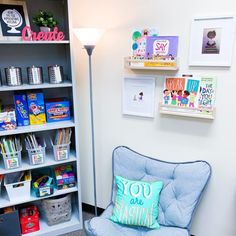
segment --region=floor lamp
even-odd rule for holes
[[[95,216],[97,216],[97,199],[96,192],[97,194],[96,187],[96,170],[95,159],[96,161],[95,154],[95,147],[94,130],[94,126],[93,105],[93,100],[92,71],[92,65],[91,61],[92,53],[95,47],[97,42],[100,38],[102,35],[104,31],[100,29],[90,28],[77,28],[73,30],[75,31],[74,32],[77,37],[83,45],[85,50],[86,50],[89,58],[89,75],[90,103],[91,123],[91,127],[92,149],[92,153],[93,173],[94,195],[94,197]]]

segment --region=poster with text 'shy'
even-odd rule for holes
[[[202,77],[201,79],[200,86],[200,90],[199,94],[198,105],[199,109],[205,108],[211,110],[209,109],[213,109],[215,105],[216,87],[216,78],[208,77]]]

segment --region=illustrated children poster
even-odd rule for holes
[[[155,78],[149,78],[126,78],[124,79],[123,92],[123,114],[131,115],[148,117],[152,117],[154,116],[155,90]]]
[[[157,36],[157,31],[156,29],[152,29],[146,28],[144,29],[137,29],[132,32],[132,55],[133,59],[144,59],[146,51],[146,40],[148,36]]]
[[[159,57],[165,59],[172,59],[172,60],[176,59],[177,55],[178,45],[178,36],[149,36],[148,38],[147,36],[146,47],[146,51],[145,58],[148,59],[154,59],[155,57]]]
[[[193,110],[200,111],[202,108],[211,110],[214,106],[216,89],[216,79],[208,77],[196,78],[189,77],[189,78],[180,77],[178,78],[166,78],[165,81],[163,93],[163,105],[171,105],[171,107],[182,108],[188,108],[189,110]]]

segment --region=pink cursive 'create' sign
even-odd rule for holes
[[[52,30],[54,31],[46,32],[38,32],[38,33],[31,30],[32,29],[28,26],[25,26],[22,31],[22,40],[25,41],[45,41],[62,41],[65,37],[64,33],[62,31],[58,31],[58,27],[56,27]]]

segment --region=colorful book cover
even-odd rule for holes
[[[174,109],[179,112],[179,111],[186,112],[195,112],[199,113],[204,112],[209,113],[211,109],[213,109],[215,105],[216,85],[216,79],[211,77],[203,77],[199,79],[192,77],[169,77],[165,79],[165,82],[162,97],[162,104],[167,105],[172,105],[165,109]],[[186,108],[184,110],[179,108]],[[204,111],[205,108],[208,111]]]
[[[199,108],[205,108],[210,109],[214,108],[215,103],[216,87],[216,79],[211,77],[203,77],[202,79],[201,77],[200,88],[198,103]]]
[[[193,78],[175,77],[174,78],[170,77],[171,78],[166,78],[163,93],[163,104],[166,105],[170,105],[178,107],[195,108],[199,107],[198,106],[198,100],[200,85],[200,80],[198,79]]]
[[[178,36],[148,36],[146,40],[146,51],[145,58],[147,59],[151,59],[155,57],[166,58],[174,60],[177,56],[178,46]]]
[[[176,78],[166,78],[163,93],[163,104],[168,105],[180,105],[181,99],[179,98],[182,98],[182,91],[184,91],[185,85],[185,79],[183,78],[178,78],[174,77]]]
[[[143,59],[145,58],[146,50],[146,40],[148,36],[157,36],[157,30],[155,29],[151,29],[147,28],[145,29],[138,29],[133,31],[132,34],[132,55],[133,59]]]

